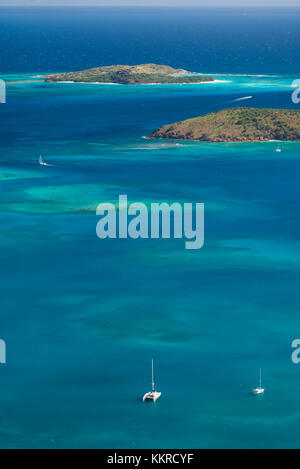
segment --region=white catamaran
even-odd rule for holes
[[[157,392],[156,390],[154,378],[154,369],[153,358],[152,361],[152,391],[146,393],[143,397],[143,402],[147,400],[151,400],[154,402],[161,396],[161,392]]]
[[[262,388],[262,386],[261,369],[260,367],[259,380],[259,385],[258,387],[253,389],[252,392],[252,394],[257,395],[264,393],[264,390],[266,389]]]

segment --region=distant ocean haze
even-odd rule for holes
[[[17,72],[56,72],[73,71],[102,65],[147,63],[151,62],[165,64],[199,72],[232,73],[299,73],[300,53],[299,21],[300,17],[300,9],[250,9],[240,8],[232,9],[128,8],[71,8],[35,8],[30,9],[2,8],[0,22],[2,42],[5,46],[0,51],[2,73]]]

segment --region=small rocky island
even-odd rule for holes
[[[179,139],[212,142],[254,142],[274,140],[289,141],[300,141],[300,110],[274,109],[265,109],[241,107],[237,107],[214,112],[209,114],[175,123],[162,126],[148,136],[150,138]]]
[[[74,82],[97,83],[108,83],[134,85],[139,84],[174,84],[193,83],[212,82],[217,80],[211,77],[198,75],[187,75],[191,73],[183,69],[176,69],[165,65],[150,64],[132,65],[117,65],[91,68],[86,70],[74,72],[64,73],[45,75],[45,82]]]

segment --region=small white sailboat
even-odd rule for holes
[[[52,165],[47,163],[43,161],[42,155],[40,155],[39,158],[39,164],[43,166],[52,166]]]
[[[154,378],[154,362],[152,358],[152,391],[146,393],[142,398],[143,402],[147,400],[151,400],[154,402],[161,396],[161,392],[157,392],[156,390]]]
[[[279,147],[275,149],[275,152],[281,152],[282,151]]]
[[[263,394],[265,390],[262,386],[261,369],[260,367],[259,381],[259,385],[258,387],[253,389],[252,392],[253,395],[256,395]]]

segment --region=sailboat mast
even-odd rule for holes
[[[152,390],[154,393],[155,389],[154,374],[154,370],[153,359],[152,360]]]
[[[261,374],[261,367],[260,370],[260,375],[259,386],[261,389],[262,385]]]

